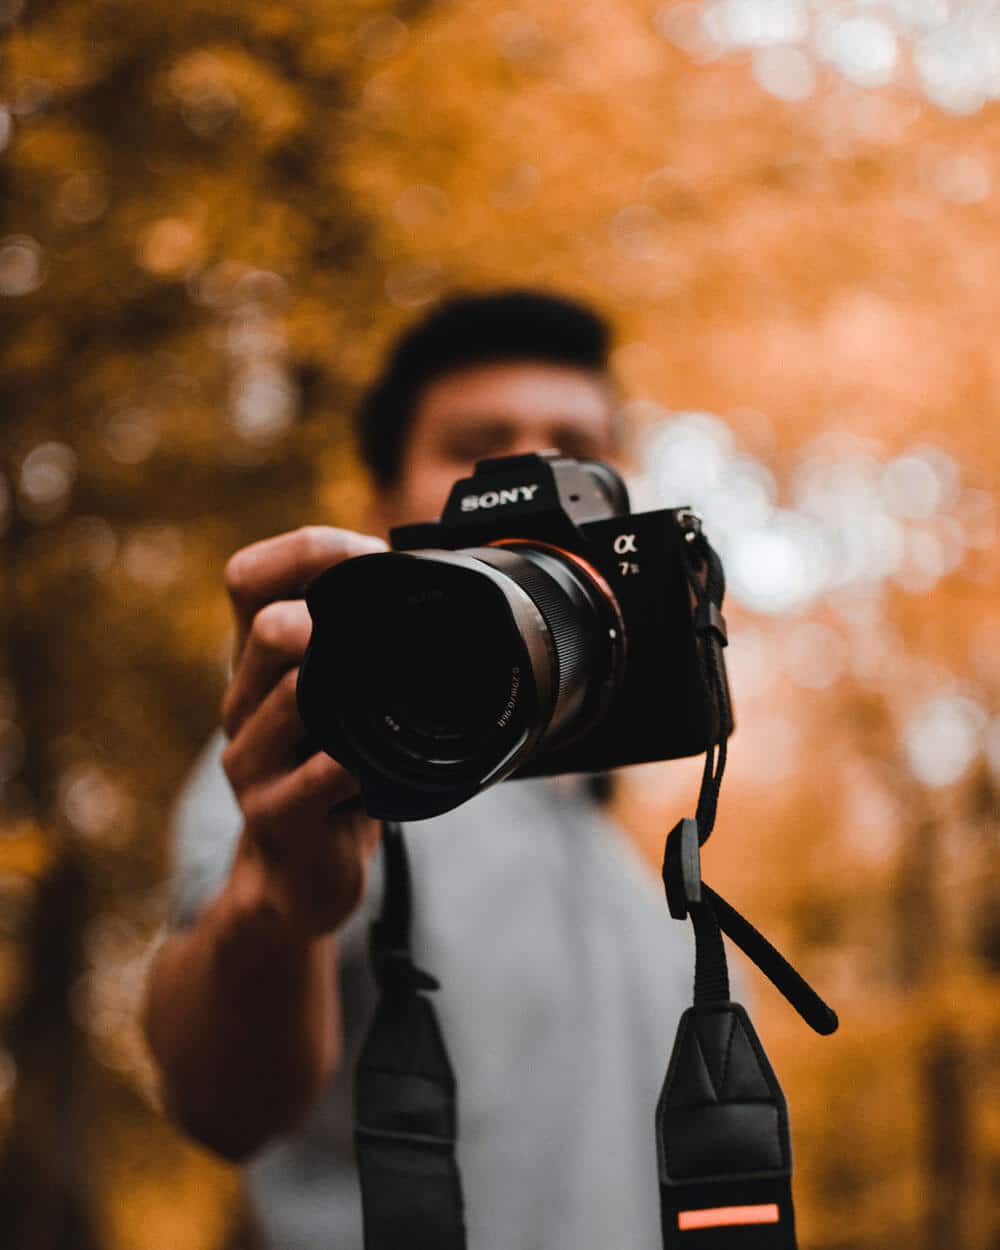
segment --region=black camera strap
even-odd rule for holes
[[[817,1033],[828,1034],[837,1029],[837,1016],[761,933],[701,879],[700,850],[713,829],[732,720],[721,652],[727,640],[721,609],[725,588],[722,566],[693,512],[679,516],[685,532],[688,578],[695,601],[695,625],[707,695],[715,715],[716,742],[708,748],[695,819],[682,819],[669,835],[665,848],[663,878],[670,914],[677,919],[691,918],[696,944],[694,1003],[682,1016],[655,1117],[664,1247],[706,1250],[796,1250],[791,1190],[791,1157],[787,1107],[781,1088],[745,1009],[731,1001],[723,932],[759,967]]]
[[[721,609],[725,588],[722,566],[693,513],[680,513],[706,694],[715,718],[694,819],[682,819],[667,838],[662,875],[671,916],[692,921],[696,945],[694,1004],[683,1013],[655,1116],[664,1250],[795,1250],[788,1115],[783,1094],[745,1008],[731,1001],[723,933],[730,937],[776,986],[812,1028],[825,1035],[837,1029],[837,1016],[761,933],[701,879],[700,849],[713,829],[732,719],[721,649],[727,644]],[[355,1074],[355,1144],[363,1207],[365,1250],[466,1250],[463,1198],[456,1156],[456,1083],[429,992],[439,988],[435,979],[414,965],[410,948],[411,875],[400,825],[383,823],[385,879],[382,913],[371,929],[370,954],[380,996]]]
[[[383,911],[370,930],[370,957],[380,996],[354,1076],[355,1151],[361,1186],[365,1250],[466,1250],[461,1182],[455,1155],[456,1123],[456,1083],[433,1005],[426,992],[438,989],[438,981],[414,965],[410,948],[411,888],[406,847],[399,824],[384,822],[382,841],[385,871]]]

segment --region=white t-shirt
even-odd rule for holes
[[[441,980],[434,999],[458,1085],[458,1155],[465,1198],[469,1250],[657,1250],[661,1243],[653,1116],[681,1012],[691,1001],[695,949],[689,926],[670,919],[660,884],[628,841],[571,779],[504,782],[444,816],[405,826],[413,883],[413,953],[416,964]],[[362,1250],[361,1204],[352,1155],[351,1079],[375,998],[367,962],[367,928],[381,901],[381,864],[377,855],[364,903],[342,930],[338,944],[346,1061],[298,1130],[264,1149],[247,1166],[247,1179],[263,1227],[275,1250]],[[226,877],[240,828],[240,812],[218,761],[225,741],[220,733],[208,745],[180,797],[175,814],[175,923],[187,924]]]

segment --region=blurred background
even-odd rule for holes
[[[3,637],[0,712],[0,1240],[20,1250],[242,1250],[250,1245],[235,1173],[176,1136],[162,1118],[135,1017],[151,941],[163,919],[170,799],[216,721],[230,643],[222,565],[237,546],[310,520],[357,525],[366,493],[350,444],[350,405],[393,331],[448,288],[536,283],[590,298],[616,320],[637,506],[695,504],[730,570],[729,656],[739,724],[705,876],[770,935],[840,1011],[840,1033],[817,1039],[765,982],[755,982],[757,1023],[790,1100],[803,1250],[1000,1248],[1000,613],[996,521],[1000,436],[1000,356],[995,342],[1000,274],[1000,7],[995,0],[402,0],[170,0],[0,0],[0,99]],[[693,809],[700,761],[627,770],[616,801],[621,818],[657,870],[665,831]]]

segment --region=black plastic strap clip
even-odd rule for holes
[[[678,920],[686,920],[691,905],[702,902],[699,834],[697,821],[691,818],[681,819],[668,836],[665,851],[662,874],[670,916]]]

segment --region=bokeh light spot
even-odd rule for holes
[[[139,529],[129,536],[122,549],[122,561],[125,572],[135,582],[155,592],[163,591],[176,582],[182,573],[184,560],[184,545],[181,531],[176,526],[162,525],[150,525]]]
[[[445,274],[441,265],[433,262],[415,262],[395,267],[386,275],[385,282],[386,295],[393,304],[405,308],[416,308],[428,303],[439,296],[445,285]]]
[[[226,346],[231,355],[246,358],[251,368],[267,359],[281,354],[286,346],[286,336],[280,323],[266,314],[255,304],[244,304],[237,308],[230,319],[226,334]]]
[[[963,695],[941,694],[925,702],[912,718],[904,733],[904,743],[911,772],[921,783],[933,788],[947,786],[959,780],[968,769],[979,749],[986,720],[984,709],[975,701]]]
[[[624,208],[614,216],[609,225],[610,240],[625,253],[638,259],[651,259],[658,255],[662,249],[665,221],[657,210],[647,205],[633,204]]]
[[[230,418],[234,429],[247,443],[257,446],[271,445],[286,432],[292,424],[298,411],[298,392],[294,384],[282,368],[262,363],[244,370],[235,381],[230,406]]]
[[[824,586],[829,576],[829,553],[818,525],[795,513],[783,510],[776,512],[769,525],[735,535],[727,545],[727,567],[734,594],[749,607],[760,612],[777,613],[803,608],[814,599]]]
[[[212,138],[225,128],[239,113],[239,100],[230,84],[228,67],[219,57],[203,49],[198,49],[183,57],[170,71],[169,86],[180,104],[181,115],[189,130],[203,138]]]
[[[69,823],[84,837],[105,841],[112,845],[119,845],[127,841],[129,834],[130,804],[124,792],[99,768],[89,765],[80,765],[67,770],[59,782],[60,805]]]
[[[717,59],[723,50],[720,40],[712,33],[710,20],[706,20],[705,11],[701,4],[689,3],[668,3],[660,6],[654,15],[653,22],[655,29],[668,41],[684,51],[694,62],[705,63]]]
[[[19,479],[19,489],[24,512],[31,520],[44,521],[51,520],[62,513],[68,505],[70,493],[75,481],[78,467],[76,452],[67,444],[53,441],[38,445],[27,454],[22,462]]]
[[[977,20],[977,13],[956,9],[953,16],[934,29],[928,30],[915,45],[913,59],[919,78],[928,97],[942,109],[958,114],[969,114],[980,108],[997,90],[996,64],[998,35],[995,19],[990,12],[992,5],[978,5],[983,20]]]
[[[801,49],[787,46],[754,49],[752,60],[753,73],[757,82],[768,94],[790,102],[798,102],[807,99],[815,90],[816,78],[813,64]]]
[[[16,235],[5,238],[0,244],[0,295],[13,296],[27,295],[38,288],[44,279],[44,257],[40,245],[28,236]]]
[[[95,171],[78,171],[62,181],[54,198],[53,213],[57,221],[71,225],[87,225],[99,219],[108,208],[109,196],[107,184],[103,176]]]
[[[719,0],[713,7],[713,30],[722,30],[731,45],[755,48],[793,43],[804,38],[809,30],[809,14],[801,0]]]
[[[898,59],[897,39],[891,27],[879,17],[860,14],[844,17],[835,14],[821,24],[817,42],[821,55],[849,81],[864,87],[880,87],[888,85],[893,79]]]
[[[356,43],[363,56],[371,60],[386,60],[399,54],[405,46],[409,36],[409,27],[398,17],[391,14],[377,14],[360,23],[355,33]]]
[[[736,448],[729,424],[710,413],[682,413],[672,416],[650,401],[638,400],[623,406],[628,419],[643,430],[640,455],[642,471],[629,482],[634,502],[645,508],[690,506],[700,513],[729,571],[732,595],[756,611],[779,612],[804,609],[821,598],[876,593],[888,577],[910,592],[923,593],[960,566],[969,547],[989,545],[995,532],[995,501],[988,491],[962,489],[959,468],[953,456],[931,443],[915,443],[886,463],[873,440],[830,430],[804,445],[789,476],[793,507],[777,508],[778,483],[765,462]]]
[[[940,507],[944,497],[944,484],[927,457],[912,451],[892,459],[882,472],[880,485],[882,496],[890,512],[895,516],[914,519],[927,519]]]
[[[145,409],[131,407],[114,412],[107,420],[104,433],[105,443],[113,459],[122,464],[134,465],[146,460],[156,447],[160,437],[160,423],[155,414]]]
[[[147,230],[140,245],[139,260],[143,268],[156,275],[165,276],[184,270],[194,262],[200,253],[202,241],[200,230],[192,223],[180,218],[172,217],[157,220]]]
[[[447,195],[438,187],[425,184],[415,184],[403,190],[397,198],[393,206],[393,214],[400,225],[407,229],[418,230],[432,225],[447,216],[450,207]]]

